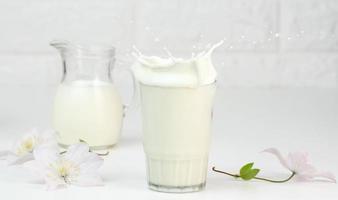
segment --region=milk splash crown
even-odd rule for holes
[[[133,54],[137,59],[135,63],[133,64],[132,69],[136,79],[143,84],[155,86],[172,87],[189,87],[194,88],[199,86],[206,85],[216,82],[217,73],[212,63],[211,56],[214,50],[218,47],[223,44],[223,40],[218,43],[214,45],[209,49],[200,53],[193,57],[188,59],[178,58],[172,56],[168,50],[168,58],[164,58],[155,56],[147,56],[143,55],[140,51],[135,48],[135,52]]]

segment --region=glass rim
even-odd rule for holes
[[[70,42],[66,40],[52,40],[49,44],[64,53],[71,52],[79,56],[91,56],[95,57],[110,56],[115,56],[115,52],[116,48],[114,46],[110,45],[100,45],[86,44]]]
[[[139,81],[138,80],[138,84],[146,86],[155,87],[167,88],[180,89],[184,88],[187,89],[195,89],[203,87],[209,87],[207,86],[217,85],[217,80],[216,80],[213,82],[208,84],[200,85],[195,86],[197,87],[181,86],[168,86],[154,85],[143,83]]]

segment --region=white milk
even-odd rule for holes
[[[191,59],[149,57],[141,55],[143,54],[136,55],[138,61],[132,68],[136,79],[140,83],[143,130],[143,137],[144,148],[147,159],[147,172],[149,187],[155,190],[167,192],[184,192],[197,191],[205,187],[209,148],[211,132],[212,108],[214,95],[216,87],[216,72],[212,64],[211,57],[211,53],[220,43],[211,48],[209,51],[203,52]]]
[[[156,186],[177,187],[202,186],[205,184],[211,130],[211,115],[213,99],[215,91],[215,84],[194,88],[178,88],[151,86],[141,84],[141,94],[144,141],[144,147],[147,157],[149,183]]]
[[[103,147],[115,145],[119,138],[121,128],[123,115],[123,109],[121,100],[115,88],[112,84],[108,83],[92,81],[76,81],[66,84],[60,84],[55,98],[53,124],[55,129],[59,134],[59,144],[68,145],[78,142],[80,138],[85,141],[92,147]]]

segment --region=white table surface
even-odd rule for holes
[[[325,182],[290,182],[282,184],[276,184],[257,181],[240,181],[211,171],[212,166],[232,172],[237,172],[241,165],[251,161],[255,161],[255,165],[262,169],[262,176],[274,178],[283,178],[288,176],[288,172],[279,165],[278,161],[271,155],[258,152],[269,147],[277,147],[284,153],[299,150],[309,152],[312,162],[318,169],[329,170],[338,175],[338,122],[338,92],[334,89],[238,89],[220,88],[215,101],[215,106],[212,141],[206,190],[200,192],[184,194],[171,194],[156,192],[147,189],[145,169],[145,160],[142,145],[139,110],[131,110],[125,120],[123,134],[119,145],[111,151],[100,171],[105,181],[105,187],[74,187],[53,191],[46,191],[44,186],[34,181],[30,173],[18,166],[9,167],[0,161],[0,191],[1,199],[45,199],[145,199],[149,200],[172,199],[265,199],[294,199],[301,200],[318,199],[329,200],[338,199],[338,185]],[[7,126],[0,127],[0,147],[5,149],[14,138],[18,137],[20,124],[16,126]],[[4,121],[6,113],[2,113],[3,123],[16,124],[12,121]]]

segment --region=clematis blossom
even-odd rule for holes
[[[32,129],[32,130],[27,132],[23,137],[16,141],[11,149],[9,150],[0,151],[0,158],[6,160],[7,160],[8,165],[18,165],[33,159],[33,150],[39,147],[56,147],[57,145],[56,139],[56,135],[55,131],[51,130],[43,131],[45,132],[40,132],[36,129]]]
[[[36,159],[26,164],[26,166],[33,170],[38,174],[42,176],[44,180],[47,185],[47,189],[55,189],[64,187],[68,185],[89,186],[99,186],[104,184],[97,170],[103,163],[103,159],[95,153],[89,151],[89,146],[84,143],[79,143],[70,146],[64,154],[60,154],[58,148],[45,148],[41,147],[34,150],[34,157]]]
[[[336,183],[336,179],[334,175],[330,172],[326,172],[318,171],[313,165],[309,164],[308,155],[307,153],[299,152],[289,153],[287,157],[284,157],[277,149],[273,148],[270,148],[263,151],[264,152],[270,153],[276,156],[282,165],[283,166],[290,171],[295,174],[295,176],[296,180],[303,181],[312,181],[316,179],[316,178],[320,178]]]

